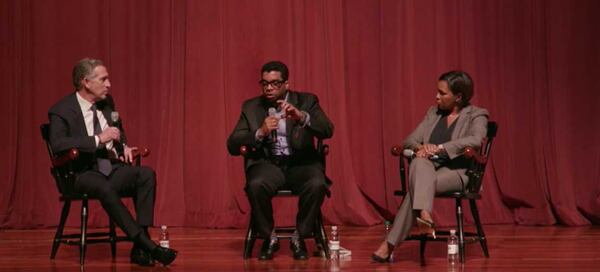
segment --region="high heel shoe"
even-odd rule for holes
[[[416,217],[417,225],[418,226],[421,233],[425,235],[429,234],[430,233],[433,238],[436,239],[435,228],[435,223],[421,218],[420,217]]]
[[[379,256],[373,253],[371,256],[371,259],[376,262],[381,263],[389,263],[390,261],[390,255],[389,255],[385,258]]]

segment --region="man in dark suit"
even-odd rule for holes
[[[227,142],[229,154],[240,155],[240,146],[246,146],[257,151],[247,157],[245,162],[246,182],[245,188],[252,210],[253,227],[265,240],[259,255],[260,260],[272,259],[273,253],[279,249],[279,242],[272,234],[274,225],[271,200],[279,189],[290,189],[299,196],[299,209],[296,219],[296,232],[290,244],[295,259],[308,259],[308,253],[303,239],[312,233],[315,221],[328,188],[323,165],[314,144],[314,138],[324,139],[332,137],[333,125],[319,105],[318,98],[313,94],[289,90],[288,69],[283,62],[273,61],[263,65],[259,83],[262,89],[262,95],[250,99],[244,102],[240,117]]]
[[[131,262],[144,266],[152,266],[156,260],[166,265],[174,261],[177,251],[158,246],[150,239],[147,229],[153,222],[156,177],[154,171],[147,167],[135,167],[130,165],[133,159],[132,152],[138,148],[125,145],[125,133],[116,126],[110,115],[115,109],[114,102],[108,92],[111,86],[107,69],[100,60],[86,58],[78,62],[73,69],[73,81],[76,91],[63,98],[49,109],[50,131],[50,144],[57,154],[76,147],[81,154],[73,164],[76,174],[74,190],[79,193],[85,193],[92,197],[98,198],[111,219],[117,224],[134,243],[131,253]],[[137,218],[137,222],[120,199],[121,194],[133,195]]]

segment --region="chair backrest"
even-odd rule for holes
[[[326,168],[326,158],[329,152],[329,146],[323,143],[325,142],[321,139],[319,139],[318,138],[316,147],[320,157],[321,162],[325,170]]]
[[[52,157],[53,159],[54,155],[52,149],[49,143],[50,142],[49,137],[49,124],[47,123],[45,123],[40,126],[40,128],[42,137],[45,143],[51,159]]]
[[[485,138],[479,151],[480,160],[472,160],[470,168],[467,170],[466,174],[469,178],[469,182],[467,187],[467,191],[473,193],[477,193],[480,191],[485,171],[491,152],[492,145],[497,133],[498,126],[495,121],[488,121],[487,128],[487,134]]]
[[[57,154],[55,154],[50,144],[49,135],[49,123],[43,123],[40,127],[42,139],[43,139],[46,145],[50,160],[51,164],[50,171],[55,180],[57,188],[62,195],[69,195],[73,194],[73,188],[69,184],[73,184],[75,176],[70,163],[65,164],[64,166],[58,167],[54,166],[53,162]]]

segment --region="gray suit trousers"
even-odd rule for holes
[[[422,158],[416,158],[410,163],[409,174],[409,186],[408,193],[404,198],[402,203],[397,213],[391,230],[386,239],[387,242],[397,247],[410,233],[410,231],[415,222],[415,211],[424,210],[431,212],[433,207],[433,202],[436,194],[441,193],[462,190],[466,185],[468,180],[464,174],[464,169],[452,170],[446,167],[441,167],[436,169],[436,165],[432,161]]]

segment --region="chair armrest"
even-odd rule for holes
[[[402,156],[403,152],[403,150],[402,146],[397,145],[393,145],[395,146],[392,146],[391,151],[392,155],[397,157]]]
[[[132,164],[137,166],[141,166],[141,158],[145,158],[145,157],[149,156],[150,152],[151,151],[147,148],[144,147],[140,148],[136,149],[138,150],[133,150],[132,153],[133,160]]]
[[[61,167],[70,162],[78,158],[79,154],[79,150],[75,148],[72,148],[65,153],[52,159],[52,163],[53,167]]]
[[[467,158],[475,160],[477,163],[484,164],[487,162],[487,158],[478,154],[477,153],[474,148],[470,147],[466,147],[464,150],[464,154]],[[404,156],[402,147],[398,145],[394,145],[396,146],[392,146],[391,151],[392,155],[397,157]]]
[[[325,144],[322,147],[322,154],[323,156],[327,156],[329,153],[329,145]]]
[[[249,147],[245,145],[242,145],[240,148],[240,153],[243,157],[247,157],[248,156],[256,151],[256,148],[254,147]]]
[[[150,152],[150,150],[149,149],[144,147],[145,148],[139,148],[136,150],[132,151],[132,155],[134,158],[135,159],[141,158],[149,156]]]
[[[473,147],[467,147],[464,149],[464,153],[465,157],[471,159],[480,164],[486,164],[487,162],[487,158],[478,154]]]
[[[478,192],[481,182],[482,173],[479,173],[484,169],[487,162],[487,157],[481,155],[472,147],[466,147],[464,150],[464,156],[469,159],[471,159],[473,164],[467,172],[467,174],[471,180],[478,180],[475,182],[469,182],[467,190],[470,192]],[[405,156],[402,146],[396,145],[391,147],[391,152],[393,156],[398,157],[399,163],[399,169],[400,181],[401,189],[394,191],[394,195],[405,196],[407,192],[407,170],[406,166],[410,161],[410,157]]]
[[[256,147],[251,147],[244,145],[243,144],[240,148],[240,153],[243,157],[247,157],[253,153],[256,152]],[[327,156],[329,153],[329,145],[325,144],[322,144],[320,147],[320,152],[323,156]]]
[[[52,163],[53,167],[61,167],[72,161],[76,160],[79,156],[79,150],[75,148],[71,148],[71,149],[67,151],[67,152],[56,157],[52,160]],[[135,161],[139,162],[141,158],[146,157],[150,154],[150,150],[147,148],[139,148],[138,150],[134,150],[132,153],[134,161]]]

